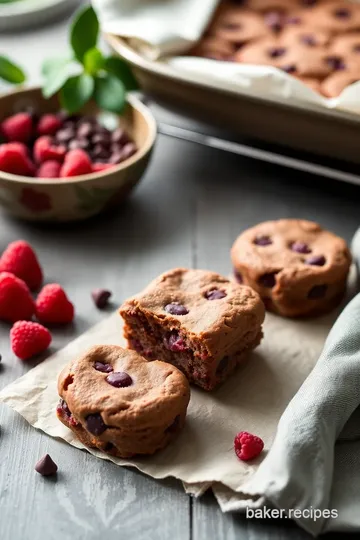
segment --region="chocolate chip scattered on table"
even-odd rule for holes
[[[351,255],[345,240],[322,228],[319,224],[310,221],[291,219],[281,220],[264,222],[242,233],[235,242],[231,251],[231,256],[236,280],[250,286],[259,293],[267,309],[287,317],[311,316],[326,313],[339,304],[344,294],[351,262]]]
[[[124,333],[130,347],[149,360],[158,359],[171,363],[184,372],[190,382],[210,391],[228,378],[238,364],[246,359],[248,353],[260,343],[262,336],[262,325],[265,313],[264,307],[257,293],[247,286],[240,287],[219,274],[209,271],[178,268],[163,274],[149,284],[142,292],[126,301],[119,310],[125,322]]]
[[[184,375],[175,366],[158,361],[148,362],[134,351],[124,349],[118,346],[103,345],[93,347],[79,358],[75,359],[63,369],[58,380],[58,391],[61,398],[57,408],[57,415],[61,422],[72,430],[76,436],[85,446],[97,448],[113,456],[125,458],[153,453],[169,444],[181,430],[185,422],[187,408],[190,397],[189,385]]]
[[[239,2],[234,0],[226,0],[221,3],[203,37],[190,52],[191,55],[205,57],[210,59],[276,67],[293,76],[317,92],[327,97],[336,97],[349,85],[360,80],[360,4],[343,0],[245,0]]]

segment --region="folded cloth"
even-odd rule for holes
[[[198,40],[210,20],[219,0],[93,0],[93,5],[98,15],[103,31],[117,35],[146,42],[152,46],[153,57],[187,50],[190,45]]]
[[[313,370],[288,405],[279,422],[275,439],[268,455],[251,479],[243,486],[240,494],[224,490],[216,494],[223,511],[233,511],[250,505],[254,507],[253,502],[259,495],[261,503],[270,503],[280,509],[299,511],[291,516],[305,529],[314,536],[324,532],[340,530],[345,531],[360,530],[360,412],[358,408],[360,401],[360,293],[348,305],[338,319],[329,334],[322,353]],[[353,251],[356,261],[360,262],[360,228],[353,241]]]

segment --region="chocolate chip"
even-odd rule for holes
[[[360,53],[360,43],[355,45],[353,47],[353,52]]]
[[[329,66],[330,67],[335,70],[343,70],[347,67],[341,58],[342,57],[334,56],[330,56],[325,59],[326,62]]]
[[[341,8],[334,10],[333,13],[336,18],[345,19],[346,19],[350,18],[352,14],[350,10],[345,8]]]
[[[172,423],[166,428],[165,432],[171,433],[175,433],[177,430],[179,426],[180,420],[180,415],[177,415]]]
[[[287,73],[295,73],[296,71],[296,66],[293,64],[288,64],[290,65],[286,65],[282,67],[281,66],[282,71],[286,72]]]
[[[130,142],[131,143],[127,143],[123,148],[121,152],[122,158],[124,160],[129,158],[136,153],[137,149],[136,145],[135,144]]]
[[[327,285],[317,285],[313,287],[312,287],[308,293],[308,298],[311,299],[318,299],[323,298],[326,294],[328,287]]]
[[[206,292],[205,294],[205,298],[208,300],[216,300],[221,299],[227,296],[227,295],[224,291],[217,289],[213,289],[211,290]]]
[[[83,138],[82,139],[78,138],[79,139],[74,139],[69,142],[68,145],[68,149],[70,150],[81,149],[86,150],[89,148],[90,144],[88,140]]]
[[[107,428],[107,427],[99,413],[95,413],[97,414],[92,414],[87,416],[86,420],[86,424],[87,430],[91,433],[96,436],[101,435]]]
[[[268,51],[268,55],[272,58],[277,58],[283,56],[286,52],[286,48],[284,47],[274,47]]]
[[[184,306],[180,304],[172,303],[165,305],[165,311],[173,315],[179,315],[179,316],[188,314],[189,313],[188,309]]]
[[[326,260],[324,256],[322,255],[315,255],[311,257],[310,257],[305,260],[305,263],[309,265],[324,266],[326,262]]]
[[[271,272],[273,273],[267,273],[262,275],[259,279],[259,283],[263,286],[267,288],[271,288],[275,286],[276,282],[276,272]]]
[[[306,6],[312,6],[316,4],[317,2],[317,0],[302,0],[302,4]]]
[[[131,377],[125,372],[113,372],[106,377],[106,382],[107,382],[111,385],[117,388],[122,388],[130,386],[133,382]]]
[[[222,374],[225,370],[228,367],[230,358],[229,356],[224,356],[219,362],[216,371],[217,374]]]
[[[97,308],[101,309],[105,308],[108,304],[109,298],[110,298],[112,294],[110,291],[103,289],[94,289],[91,294],[93,300]]]
[[[43,476],[50,476],[55,475],[58,469],[58,467],[52,459],[47,453],[43,458],[39,460],[35,466],[35,468],[36,472],[37,472]]]
[[[109,158],[109,152],[101,143],[95,145],[92,151],[92,154],[93,158],[98,159],[105,159]]]
[[[243,282],[243,278],[240,272],[236,270],[234,270],[234,276],[236,280],[239,284],[242,284]]]
[[[115,445],[112,443],[111,442],[107,442],[104,448],[105,453],[106,452],[110,452],[114,450],[115,449],[116,449]]]
[[[123,145],[128,142],[129,142],[129,139],[125,131],[121,128],[116,128],[111,134],[111,141],[118,144],[119,142],[122,146]]]
[[[267,26],[271,28],[274,32],[278,32],[282,29],[283,25],[283,16],[281,13],[277,12],[269,12],[265,14],[264,19]]]
[[[78,127],[77,132],[77,136],[80,138],[87,138],[91,135],[93,131],[93,127],[91,123],[89,122],[84,122]]]
[[[260,235],[262,236],[257,236],[254,241],[254,244],[261,246],[266,246],[272,244],[272,241],[270,237],[265,235]]]
[[[98,371],[105,373],[109,373],[113,371],[113,368],[110,364],[106,363],[98,362],[98,361],[94,363],[94,368]]]
[[[109,135],[105,135],[100,133],[97,133],[92,136],[91,141],[94,145],[98,144],[104,147],[106,147],[108,146],[110,142],[110,138]]]
[[[144,349],[141,343],[138,339],[132,338],[128,339],[130,347],[139,353],[142,353]]]
[[[163,341],[164,345],[167,349],[172,351],[175,352],[182,352],[187,350],[188,349],[184,340],[180,336],[177,332],[172,332],[172,333],[164,337]]]
[[[121,151],[117,151],[112,153],[109,159],[109,163],[114,164],[118,164],[122,162],[124,160],[122,156],[122,152]]]
[[[317,43],[316,39],[313,35],[307,34],[305,35],[300,36],[300,41],[304,44],[310,46],[315,46]]]
[[[55,140],[60,143],[68,143],[74,138],[75,134],[75,132],[73,128],[67,128],[58,131],[55,136]]]
[[[307,244],[303,242],[300,242],[296,241],[298,242],[293,242],[290,247],[291,247],[291,250],[296,252],[304,254],[311,253],[311,250]]]

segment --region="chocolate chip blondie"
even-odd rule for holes
[[[167,445],[183,427],[190,396],[189,384],[184,375],[172,365],[157,361],[149,363],[134,351],[124,349],[118,346],[100,345],[91,348],[87,353],[69,363],[62,371],[58,380],[58,391],[61,398],[57,410],[57,416],[63,424],[70,428],[85,446],[97,448],[116,457],[127,458],[137,455],[152,454]]]
[[[137,351],[149,360],[159,359],[172,364],[181,369],[190,381],[206,390],[211,390],[227,378],[238,364],[259,344],[262,337],[262,325],[265,313],[264,306],[257,293],[247,286],[240,286],[213,272],[208,271],[177,268],[161,275],[147,286],[144,291],[126,301],[119,310],[125,322],[124,331],[129,347]]]
[[[351,255],[346,243],[343,239],[330,232],[323,229],[316,223],[303,220],[284,219],[280,220],[264,222],[246,231],[239,236],[232,247],[231,256],[237,281],[248,285],[258,292],[263,300],[267,309],[288,317],[308,316],[328,312],[339,303],[344,294],[351,261]]]

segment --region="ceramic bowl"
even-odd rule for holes
[[[129,96],[124,114],[119,117],[113,117],[129,134],[137,145],[138,151],[127,160],[106,171],[64,179],[39,179],[15,175],[0,171],[0,208],[14,216],[25,220],[51,222],[83,220],[122,202],[141,178],[148,164],[156,137],[156,123],[149,109],[133,96]],[[57,112],[60,107],[56,96],[49,100],[44,99],[39,87],[19,90],[0,96],[0,121],[14,113],[31,108],[37,113]],[[94,103],[88,103],[79,114],[90,115],[97,115],[101,113]]]

